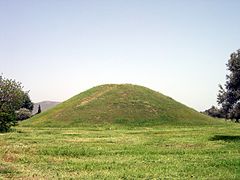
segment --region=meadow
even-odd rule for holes
[[[74,128],[68,127],[64,128],[24,127],[16,127],[11,133],[0,134],[0,179],[108,179],[240,179],[240,125],[233,123],[224,123],[220,125],[190,126],[164,126],[142,127],[121,126],[113,125],[89,126]]]

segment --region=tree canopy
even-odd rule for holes
[[[28,93],[30,92],[25,92],[23,98],[23,103],[21,107],[22,108],[29,109],[27,110],[32,111],[34,106],[34,105],[31,100]]]
[[[16,110],[20,109],[23,104],[24,97],[24,93],[22,89],[23,88],[20,82],[16,82],[15,80],[5,78],[2,76],[0,76],[0,111],[3,112],[10,113],[15,111]]]
[[[220,106],[220,111],[224,114],[225,118],[235,119],[237,123],[238,121],[239,123],[240,115],[240,49],[236,52],[232,53],[228,62],[226,65],[227,69],[230,73],[226,76],[226,80],[225,87],[221,85],[219,85],[220,88],[217,101]]]
[[[23,88],[21,83],[16,81],[16,80],[4,78],[1,74],[0,77],[0,132],[5,132],[9,130],[11,126],[16,125],[17,121],[16,116],[16,111],[20,109],[21,108],[26,108],[32,111],[33,105],[29,97],[28,92],[23,92]]]

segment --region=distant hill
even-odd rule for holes
[[[35,116],[30,119],[23,122],[22,125],[31,126],[41,126],[64,127],[69,126],[71,127],[80,126],[84,124],[90,124],[94,125],[101,124],[114,124],[123,125],[144,126],[163,125],[161,124],[174,125],[193,125],[216,124],[221,123],[220,121],[209,117],[200,113],[195,110],[184,105],[165,95],[142,86],[127,84],[111,84],[107,85],[101,85],[81,93],[58,105],[57,106]]]
[[[34,103],[34,107],[32,113],[32,114],[36,114],[38,110],[38,107],[40,104],[41,108],[42,112],[43,112],[59,104],[61,102],[51,101],[41,101],[43,102]]]

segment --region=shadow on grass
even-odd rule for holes
[[[233,136],[227,135],[215,135],[215,136],[210,138],[211,141],[215,141],[222,140],[228,142],[237,142],[235,141],[240,142],[240,135]]]

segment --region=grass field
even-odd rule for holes
[[[137,128],[106,125],[99,127],[61,128],[40,128],[18,127],[12,132],[4,134],[0,134],[0,179],[67,179],[71,178],[84,179],[240,179],[240,125],[229,123],[224,125],[193,127],[182,126],[180,127],[167,126],[149,127],[139,127]]]

